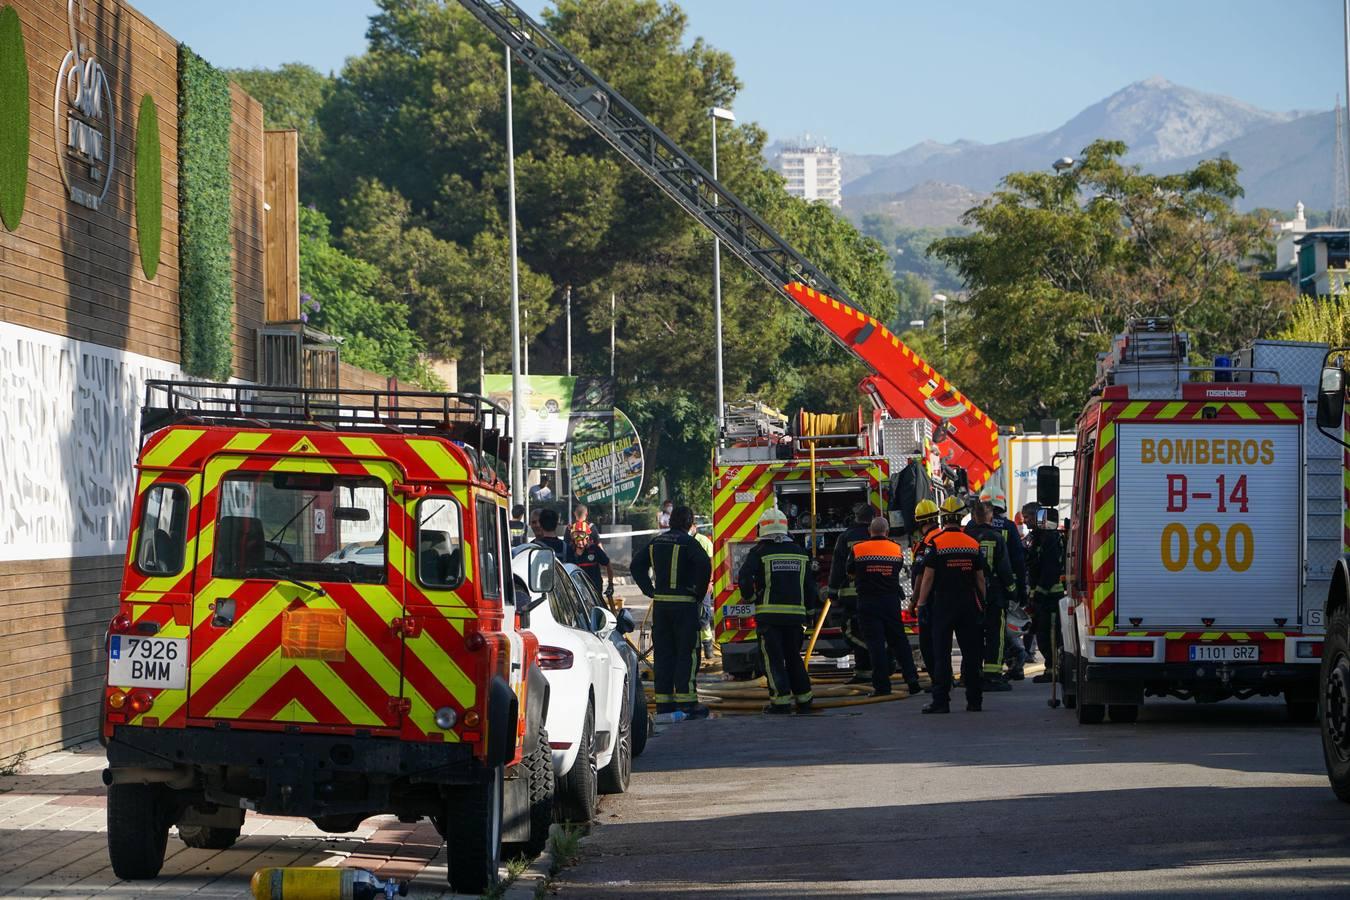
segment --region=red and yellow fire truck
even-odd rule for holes
[[[447,838],[450,881],[457,890],[479,892],[496,880],[501,841],[539,848],[550,823],[553,778],[544,720],[548,689],[535,660],[537,644],[512,602],[506,488],[498,474],[504,412],[472,395],[319,391],[150,382],[142,418],[143,446],[119,611],[110,626],[102,737],[107,749],[109,850],[115,872],[127,879],[155,877],[162,865],[171,824],[190,847],[228,848],[238,838],[246,810],[311,818],[324,831],[351,832],[369,815],[429,816]]]
[[[1134,722],[1146,696],[1174,696],[1204,701],[1284,694],[1291,716],[1309,721],[1316,713],[1316,674],[1323,647],[1321,597],[1340,543],[1339,489],[1320,475],[1328,454],[1307,426],[1305,408],[1323,346],[1263,341],[1238,359],[1250,365],[1201,370],[1190,366],[1187,336],[1174,331],[1166,319],[1136,322],[1103,361],[1094,395],[1078,421],[1073,508],[1067,543],[1067,595],[1063,603],[1059,675],[1066,701],[1082,723]],[[1041,505],[1053,505],[1055,497],[1041,495]]]

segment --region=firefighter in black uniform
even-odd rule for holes
[[[1031,533],[1031,545],[1028,555],[1028,570],[1032,593],[1036,639],[1046,666],[1045,672],[1031,679],[1036,683],[1047,683],[1053,681],[1058,661],[1059,602],[1065,593],[1064,576],[1065,554],[1058,526],[1058,509],[1048,508],[1041,511]]]
[[[699,637],[699,608],[711,576],[711,559],[689,532],[694,519],[690,507],[680,505],[671,514],[669,530],[657,536],[634,557],[631,574],[643,594],[652,599],[654,684],[657,713],[674,712],[678,707],[691,717],[707,716],[707,708],[698,704],[695,680],[698,667]]]
[[[1006,692],[1012,689],[1003,673],[1008,603],[1017,597],[1017,586],[1002,530],[994,525],[995,511],[991,504],[982,500],[975,504],[971,520],[965,532],[979,543],[990,575],[984,614],[983,667],[983,690],[987,692]]]
[[[912,547],[911,584],[911,596],[917,601],[926,556],[931,547],[928,540],[937,533],[939,509],[934,501],[925,498],[916,504],[914,514],[916,536]],[[930,607],[925,606],[916,610],[918,640],[925,670],[931,677],[933,672]]]
[[[858,613],[858,592],[855,582],[848,569],[848,560],[851,549],[855,544],[868,539],[870,522],[878,514],[870,504],[860,503],[853,507],[854,521],[838,538],[832,553],[828,586],[829,596],[848,616],[843,628],[844,638],[854,647],[855,673],[849,683],[866,683],[872,680],[872,670],[873,662]]]
[[[903,552],[900,546],[888,538],[889,526],[887,519],[879,516],[872,519],[867,540],[856,543],[850,552],[848,567],[856,583],[859,616],[874,666],[871,697],[890,695],[891,655],[897,660],[911,696],[921,692],[912,651],[901,620],[901,607],[905,596],[901,583],[904,564]]]
[[[798,713],[811,711],[813,695],[806,666],[800,654],[807,609],[819,606],[818,588],[807,551],[790,538],[786,514],[775,508],[762,514],[758,528],[758,541],[744,559],[737,578],[744,601],[755,604],[756,627],[768,685],[770,702],[763,711],[770,714],[790,713],[795,702]]]
[[[942,505],[942,528],[929,542],[918,599],[920,609],[931,604],[933,669],[932,676],[932,701],[922,709],[923,713],[949,713],[952,681],[951,649],[954,634],[962,655],[962,677],[969,711],[976,712],[982,710],[981,659],[983,632],[982,616],[985,593],[985,561],[979,544],[961,530],[960,522],[965,513],[965,504],[955,497],[949,497]]]

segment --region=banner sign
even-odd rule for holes
[[[612,439],[608,421],[593,420],[578,424],[572,450],[570,476],[574,498],[592,506],[614,502],[623,507],[631,506],[639,495],[643,479],[644,459],[640,438],[630,420],[622,411],[614,409]]]

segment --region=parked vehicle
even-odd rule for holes
[[[507,589],[507,492],[492,463],[504,453],[505,412],[478,396],[376,391],[335,392],[151,381],[142,418],[143,443],[120,606],[109,628],[101,736],[108,752],[108,844],[113,869],[121,879],[152,879],[161,869],[172,824],[189,847],[228,848],[239,838],[246,811],[310,818],[326,832],[351,832],[368,816],[391,813],[408,822],[429,816],[447,841],[450,883],[457,891],[479,893],[496,882],[503,841],[513,850],[541,850],[551,821],[553,782],[545,724],[548,684],[537,660],[537,644]],[[536,592],[552,590],[552,569],[544,561],[521,576]]]
[[[515,548],[512,563],[517,591],[528,592],[530,624],[539,641],[539,664],[549,684],[550,702],[546,721],[557,782],[557,810],[562,821],[587,822],[594,818],[599,791],[614,793],[626,791],[631,767],[631,679],[627,662],[609,638],[619,625],[615,616],[578,589],[572,574],[585,578],[575,566],[563,566],[549,589],[530,589],[529,571],[539,568],[539,554],[548,550],[532,543]]]
[[[605,608],[614,616],[617,624],[609,633],[608,639],[615,647],[627,665],[632,719],[630,731],[631,759],[640,756],[645,749],[649,726],[649,720],[646,695],[641,678],[640,656],[626,636],[636,630],[636,624],[630,611],[611,604],[596,589],[593,583],[579,567],[569,564],[566,568],[578,591],[591,606]],[[600,792],[607,793],[602,783]]]

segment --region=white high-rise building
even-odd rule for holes
[[[792,195],[803,199],[824,201],[838,208],[842,201],[842,185],[840,156],[837,149],[813,140],[810,135],[805,135],[786,144],[775,157],[775,168],[785,177],[787,191]]]

